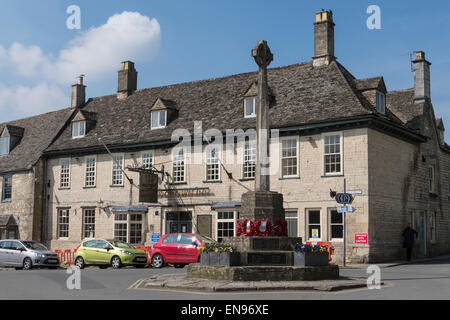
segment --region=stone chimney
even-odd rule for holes
[[[121,69],[118,73],[118,84],[117,99],[124,99],[131,95],[137,88],[137,71],[135,70],[134,63],[130,61],[124,61],[121,65]]]
[[[413,62],[414,66],[414,102],[419,103],[423,102],[427,100],[430,101],[431,99],[430,73],[430,65],[432,64],[425,59],[425,53],[422,51],[416,51],[416,58]]]
[[[334,51],[334,29],[333,14],[331,10],[327,11],[322,9],[322,11],[316,13],[316,19],[314,23],[314,49],[313,66],[318,66],[329,65],[331,61],[335,60]]]
[[[83,105],[85,103],[86,87],[83,83],[83,81],[84,75],[80,75],[78,78],[78,83],[73,85],[72,86],[72,90],[71,107],[79,107]]]

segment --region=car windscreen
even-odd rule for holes
[[[123,248],[129,248],[134,249],[136,248],[132,245],[128,243],[122,241],[116,240],[108,240],[114,247]]]
[[[47,247],[40,243],[31,241],[24,241],[22,242],[25,247],[29,249],[36,250],[50,250]]]

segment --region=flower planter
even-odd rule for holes
[[[221,266],[238,266],[240,261],[240,256],[238,252],[202,252],[200,258],[200,265]]]
[[[329,265],[328,256],[328,252],[294,252],[294,266],[325,266]]]

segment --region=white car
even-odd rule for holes
[[[0,240],[0,267],[14,267],[18,269],[30,270],[34,267],[42,267],[57,268],[59,265],[59,256],[55,252],[50,250],[42,244],[36,241],[18,240],[11,239],[13,240]]]

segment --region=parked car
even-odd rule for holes
[[[121,268],[123,266],[133,266],[137,268],[144,268],[147,264],[147,257],[145,251],[136,248],[130,244],[122,241],[111,239],[90,239],[82,242],[75,252],[75,265],[82,269],[88,265],[95,265],[104,268],[111,266],[115,269]]]
[[[160,268],[168,263],[173,264],[175,268],[182,268],[187,264],[199,262],[200,255],[200,251],[199,249],[209,243],[217,242],[210,238],[196,234],[180,233],[173,233],[171,234],[167,234],[161,237],[153,247],[151,253],[151,263],[153,267]]]
[[[57,268],[59,265],[59,255],[52,251],[42,244],[36,241],[20,240],[13,240],[0,240],[0,266],[5,267],[14,267],[18,269],[30,270],[34,267],[42,267]]]

